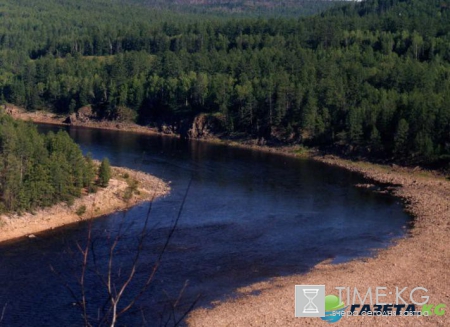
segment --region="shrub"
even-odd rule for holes
[[[133,194],[139,194],[138,187],[138,181],[137,181],[133,179],[128,179],[127,182],[128,186],[124,192],[123,199],[126,201],[130,200]]]
[[[69,196],[69,198],[68,196],[66,202],[69,207],[73,206],[74,202],[74,198],[73,196]]]
[[[84,214],[86,213],[86,207],[87,206],[83,205],[81,206],[76,210],[76,214],[80,217]]]

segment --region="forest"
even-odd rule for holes
[[[118,119],[123,112],[140,124],[152,126],[170,125],[181,134],[181,125],[202,114],[216,121],[220,135],[230,138],[253,138],[276,144],[298,144],[308,147],[317,147],[370,157],[412,163],[449,163],[450,151],[450,2],[442,0],[371,0],[334,6],[310,17],[291,16],[255,17],[253,13],[234,15],[197,14],[194,10],[177,12],[138,0],[128,2],[116,0],[109,7],[104,0],[81,1],[7,0],[0,4],[0,101],[22,106],[31,111],[43,109],[61,113],[73,113],[83,106],[91,105],[100,119]]]
[[[84,157],[80,149],[66,132],[39,134],[35,125],[14,120],[3,112],[0,116],[0,213],[15,211],[17,212],[32,211],[38,208],[50,206],[59,202],[64,201],[70,204],[75,197],[79,197],[82,193],[83,188],[94,190],[94,183],[96,175],[95,166],[89,156]]]
[[[274,0],[144,0],[133,0],[138,3],[155,8],[164,8],[174,11],[207,14],[213,14],[226,15],[231,14],[235,16],[266,16],[274,16],[278,15],[287,16],[306,16],[319,13],[325,9],[346,1],[340,0]]]

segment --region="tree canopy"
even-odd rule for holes
[[[30,123],[16,121],[4,114],[0,114],[0,211],[28,211],[40,207],[45,207],[63,201],[70,202],[73,198],[81,195],[82,188],[88,186],[92,183],[95,176],[89,163],[83,156],[81,151],[66,132],[50,133],[46,135],[39,134],[35,126]]]

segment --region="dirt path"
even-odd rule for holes
[[[32,214],[26,213],[20,216],[16,215],[4,215],[0,216],[0,242],[8,241],[25,236],[34,237],[34,234],[66,225],[112,213],[118,211],[126,209],[138,203],[162,196],[168,193],[170,189],[168,185],[160,179],[144,173],[124,168],[113,167],[113,177],[106,188],[99,188],[97,192],[83,196],[75,200],[73,205],[69,206],[65,203],[55,205],[51,207],[38,210]],[[133,179],[138,181],[138,191],[133,194],[130,199],[125,200],[124,195],[128,187],[127,181]],[[80,216],[76,212],[82,206],[86,206],[86,212]],[[130,177],[125,178],[126,174]]]
[[[317,160],[357,172],[374,181],[395,185],[392,192],[406,202],[406,209],[416,217],[414,226],[410,237],[399,240],[395,246],[379,251],[375,258],[361,259],[338,265],[332,265],[326,262],[319,265],[307,274],[276,278],[240,289],[242,296],[237,299],[219,303],[211,310],[199,309],[191,314],[188,319],[189,326],[318,326],[330,325],[319,318],[294,318],[294,285],[326,285],[327,294],[339,295],[334,288],[340,286],[356,288],[364,295],[369,287],[383,286],[395,291],[395,287],[409,287],[404,298],[408,299],[410,291],[419,285],[429,290],[427,294],[417,292],[418,301],[422,295],[429,295],[429,303],[436,304],[443,303],[448,306],[446,314],[442,316],[416,317],[345,317],[335,326],[403,326],[450,326],[450,182],[443,178],[410,171],[403,168],[394,168],[347,161],[331,157],[318,157]],[[389,295],[382,302],[395,303],[395,296]],[[254,296],[256,290],[261,292]]]

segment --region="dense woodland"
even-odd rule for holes
[[[138,0],[129,2],[96,0],[4,0],[0,5],[0,99],[33,110],[46,109],[61,113],[71,113],[88,104],[92,105],[100,118],[113,119],[125,112],[142,124],[179,126],[181,121],[190,121],[199,114],[205,114],[217,120],[224,135],[256,138],[277,142],[332,148],[376,157],[417,162],[448,162],[450,152],[450,2],[445,0],[370,0],[333,7],[316,16],[264,18],[204,15],[169,11]]]
[[[169,9],[173,11],[206,14],[231,14],[234,16],[254,16],[275,16],[279,15],[288,16],[306,16],[318,13],[326,8],[332,7],[339,3],[344,3],[344,1],[332,0],[240,0],[132,0],[136,3],[155,8],[160,8]]]
[[[0,160],[0,212],[11,211],[28,211],[40,207],[45,207],[63,201],[71,203],[75,197],[80,197],[83,188],[92,188],[96,176],[95,167],[91,159],[83,156],[81,151],[66,132],[50,133],[46,135],[39,134],[35,126],[30,123],[19,122],[4,114],[0,114],[0,149],[1,153]]]

